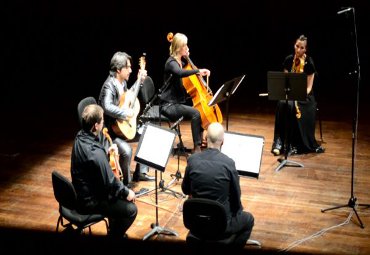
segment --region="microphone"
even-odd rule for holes
[[[175,128],[183,119],[183,116],[181,116],[170,128],[171,130]]]
[[[346,8],[341,10],[336,13],[339,15],[343,13],[345,13],[352,10],[354,8],[352,7],[348,7]]]
[[[169,74],[169,76],[165,82],[165,84],[169,83],[170,79],[172,78],[173,74],[171,74],[173,73]]]
[[[171,79],[173,75],[172,73],[170,74],[169,75],[169,76],[164,83],[162,87],[162,88],[159,89],[160,94],[164,89],[166,89],[169,83],[169,82]]]

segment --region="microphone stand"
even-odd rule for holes
[[[161,126],[161,120],[162,106],[162,102],[161,95],[163,91],[166,91],[169,85],[173,75],[171,74],[169,74],[169,76],[165,81],[163,85],[159,90],[158,92],[153,98],[147,105],[143,112],[144,113],[146,113],[150,108],[153,103],[156,99],[159,99],[159,126]],[[165,186],[164,184],[164,180],[162,176],[162,172],[160,172],[160,175],[159,188],[164,192],[168,190],[169,191],[176,197],[180,196],[181,197],[186,197],[182,193],[172,190],[167,187],[170,185]],[[169,129],[172,129],[177,125],[179,124],[183,117],[176,121],[173,126]]]
[[[160,183],[159,181],[159,186],[163,192],[168,191],[169,191],[176,197],[185,197],[185,195],[183,193],[175,191],[169,188],[174,182],[174,181],[179,179],[183,177],[181,177],[181,173],[179,170],[179,159],[180,155],[178,153],[178,167],[177,171],[175,175],[171,174],[171,177],[175,176],[177,177],[172,180],[171,180],[167,186],[164,185],[164,181],[161,177]],[[183,116],[182,116],[172,125],[170,129],[172,130],[173,128],[179,135],[179,123],[183,120]],[[179,137],[180,141],[181,145],[182,143],[181,135]]]
[[[359,216],[356,210],[356,206],[363,206],[370,207],[370,204],[357,204],[357,199],[354,195],[354,181],[355,159],[357,139],[358,120],[359,108],[359,101],[360,75],[360,65],[358,49],[357,40],[356,24],[355,17],[355,9],[352,7],[350,7],[337,12],[337,14],[340,14],[352,11],[353,15],[354,35],[354,40],[356,51],[356,57],[357,61],[356,66],[356,70],[351,73],[357,73],[356,101],[354,117],[352,127],[352,150],[351,185],[351,194],[348,203],[346,204],[333,207],[324,209],[321,209],[321,213],[327,211],[344,207],[351,207],[354,212],[360,224],[361,229],[365,227]]]
[[[186,159],[187,158],[186,149],[183,143],[181,136],[180,126],[179,125],[182,120],[183,120],[183,116],[178,119],[175,124],[172,125],[171,129],[174,129],[176,132],[179,138],[179,140],[178,147],[173,150],[176,150],[178,162],[177,166],[177,170],[175,174],[173,174],[169,175],[173,178],[166,187],[170,187],[175,181],[178,181],[183,178],[180,171],[180,156],[185,155]]]

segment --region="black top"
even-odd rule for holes
[[[82,210],[88,208],[94,208],[100,200],[107,200],[116,199],[119,197],[126,198],[129,192],[128,188],[124,186],[122,182],[115,177],[109,164],[107,155],[98,138],[93,133],[82,130],[77,133],[72,150],[71,163],[71,170],[72,182],[76,190],[79,206]]]
[[[198,69],[186,70],[182,69],[179,65],[175,58],[172,57],[172,56],[167,59],[165,67],[164,81],[168,81],[168,86],[165,86],[165,88],[162,92],[161,99],[166,102],[171,103],[186,103],[186,98],[187,100],[188,95],[184,86],[183,85],[182,78],[198,73],[199,71]],[[183,62],[183,67],[185,64]]]
[[[230,158],[216,149],[209,148],[199,153],[193,154],[188,158],[184,178],[182,184],[182,189],[185,194],[190,195],[195,198],[206,198],[218,201],[223,204],[229,217],[230,217],[243,209],[240,198],[241,197],[241,193],[238,173],[236,169],[234,160]]]
[[[316,71],[313,60],[310,56],[306,55],[305,63],[304,68],[304,73],[307,73],[305,74],[310,75],[316,72]],[[294,57],[294,55],[292,54],[288,56],[287,56],[284,61],[283,64],[283,68],[289,71],[290,72],[292,68]]]

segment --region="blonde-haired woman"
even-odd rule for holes
[[[201,126],[201,116],[198,110],[186,103],[189,97],[184,86],[183,85],[182,78],[190,76],[190,75],[199,74],[203,76],[209,76],[211,72],[207,69],[197,69],[187,70],[183,69],[186,64],[186,59],[189,55],[188,38],[183,33],[177,33],[173,36],[171,32],[167,37],[167,38],[171,43],[169,50],[170,55],[165,64],[164,76],[164,80],[167,84],[162,92],[161,97],[163,103],[162,110],[162,114],[171,120],[174,121],[182,117],[185,119],[191,120],[191,128],[194,147],[193,152],[201,152],[202,134],[203,130]]]

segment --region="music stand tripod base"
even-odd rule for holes
[[[154,228],[143,237],[143,240],[146,240],[152,236],[156,234],[160,234],[171,235],[178,236],[177,232],[162,227],[155,224],[150,225]]]
[[[284,166],[295,167],[304,167],[304,165],[300,163],[290,160],[289,160],[285,158],[281,158],[277,160],[281,163],[279,165],[275,170],[276,172],[280,171]]]
[[[143,241],[155,234],[162,234],[173,235],[178,236],[176,232],[163,228],[159,226],[158,213],[158,187],[157,189],[158,180],[158,171],[162,173],[165,170],[172,147],[175,140],[176,135],[174,131],[165,129],[155,125],[148,123],[144,129],[143,133],[141,137],[136,151],[135,160],[139,163],[144,164],[157,170],[159,170],[155,172],[155,204],[156,222],[151,225],[152,230],[143,237]],[[161,153],[155,158],[153,158],[150,152],[154,151],[160,149],[161,149]],[[156,146],[161,145],[160,148]]]

